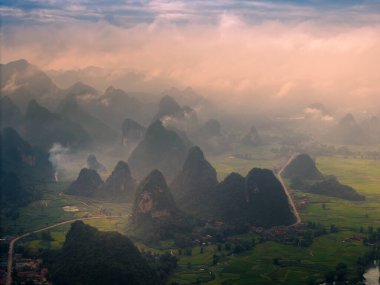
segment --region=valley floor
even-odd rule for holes
[[[322,282],[326,273],[335,270],[336,264],[345,263],[348,267],[348,276],[352,277],[357,275],[357,259],[371,249],[362,242],[369,227],[380,228],[380,161],[355,157],[329,156],[317,157],[317,165],[323,173],[336,175],[340,181],[353,187],[361,194],[366,195],[366,200],[361,202],[350,202],[334,198],[303,193],[290,190],[298,208],[303,222],[316,222],[322,224],[328,231],[333,224],[340,230],[314,238],[310,247],[295,246],[273,241],[259,242],[252,249],[237,253],[226,250],[226,244],[206,244],[202,249],[198,246],[193,246],[191,256],[178,255],[178,249],[174,248],[172,240],[153,247],[137,244],[141,249],[176,254],[179,259],[179,267],[167,283],[190,284],[200,282],[211,285],[218,284],[313,284],[309,282]],[[47,186],[41,199],[20,210],[19,214],[11,218],[2,216],[2,226],[8,234],[8,240],[21,234],[67,220],[97,216],[97,215],[124,216],[119,219],[111,219],[88,220],[85,222],[102,230],[114,230],[124,233],[131,208],[130,204],[107,203],[76,197],[72,197],[61,194],[67,183],[62,182]],[[220,180],[230,172],[235,171],[245,175],[253,167],[264,167],[273,169],[282,165],[286,159],[271,154],[269,145],[256,148],[239,150],[243,153],[250,153],[254,159],[240,159],[230,154],[209,159],[217,170]],[[35,233],[19,241],[16,245],[22,245],[30,251],[38,251],[39,248],[54,249],[61,248],[69,225],[63,225],[49,230],[49,234]],[[256,234],[247,234],[234,237],[243,240],[260,239]]]

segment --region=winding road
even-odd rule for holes
[[[97,219],[110,219],[119,218],[122,216],[95,216],[93,217],[81,218],[69,220],[54,224],[43,228],[28,232],[22,235],[16,237],[11,240],[9,244],[7,271],[6,285],[12,285],[12,280],[13,258],[14,246],[17,241],[30,235],[63,225],[72,223],[76,221],[90,220]],[[293,212],[296,218],[296,222],[288,227],[296,226],[301,223],[301,218],[299,213],[292,198],[286,185],[281,175],[290,162],[294,159],[297,154],[297,152],[291,156],[276,175],[283,187],[287,196]]]
[[[290,157],[277,174],[277,177],[282,185],[288,198],[290,204],[292,208],[292,210],[296,218],[296,222],[293,224],[288,227],[290,227],[295,226],[301,223],[301,218],[293,199],[291,196],[289,191],[281,175],[285,169],[289,164],[298,154],[297,152]]]
[[[80,221],[98,219],[113,219],[122,217],[120,216],[95,216],[93,217],[81,218],[70,220],[65,221],[58,223],[39,229],[32,231],[16,237],[11,240],[9,244],[8,259],[7,268],[7,272],[6,285],[11,285],[12,283],[13,258],[14,246],[17,241],[30,235],[36,233],[44,231],[53,228],[63,225],[72,223],[76,221]]]

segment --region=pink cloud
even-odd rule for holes
[[[256,98],[258,102],[275,99],[280,100],[329,100],[337,104],[344,99],[344,104],[354,99],[364,103],[377,101],[380,94],[380,74],[377,69],[380,58],[380,25],[367,25],[355,27],[342,25],[332,28],[328,25],[322,26],[310,21],[293,24],[273,21],[263,22],[259,24],[247,24],[234,14],[222,14],[217,24],[199,24],[177,25],[162,18],[151,24],[140,24],[129,28],[113,26],[104,22],[45,26],[37,28],[31,27],[22,28],[15,27],[8,31],[9,39],[3,46],[3,60],[8,61],[19,58],[25,58],[46,69],[69,69],[90,66],[99,66],[112,69],[125,68],[143,73],[148,78],[164,78],[177,83],[178,87],[191,86],[217,100],[223,97],[223,102],[238,101],[243,103]],[[183,10],[183,4],[169,5],[164,1],[153,5],[154,9],[165,15],[176,15],[178,10]]]

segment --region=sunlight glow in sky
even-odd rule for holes
[[[156,1],[56,0],[4,0],[0,8],[2,23],[2,62],[23,58],[45,69],[69,69],[96,66],[113,69],[124,68],[140,72],[149,80],[168,80],[178,87],[190,86],[210,96],[218,96],[244,102],[252,97],[279,100],[298,100],[306,96],[320,98],[353,99],[380,104],[380,75],[378,68],[380,61],[380,1],[322,0],[295,1],[250,1],[246,0],[232,1],[227,0],[215,1],[172,1],[160,0]]]

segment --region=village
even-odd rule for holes
[[[21,285],[25,284],[26,285],[43,285],[52,284],[47,281],[48,269],[43,267],[42,266],[42,259],[29,257],[21,253],[15,253],[14,258],[14,265],[12,274],[13,284]],[[0,258],[0,285],[6,285],[8,256],[7,253],[2,251],[2,254]],[[21,249],[23,248],[24,244],[20,243],[18,248]],[[3,241],[5,245],[6,241]]]

